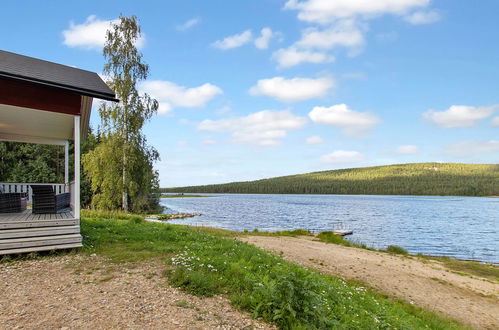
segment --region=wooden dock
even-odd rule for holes
[[[32,214],[30,209],[20,213],[0,213],[0,255],[21,253],[59,249],[76,248],[82,246],[82,238],[80,234],[80,221],[74,217],[73,213],[69,209],[56,214]]]

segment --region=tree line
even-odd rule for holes
[[[466,196],[499,196],[499,164],[466,164],[444,163],[416,163],[407,164],[359,168],[325,171],[244,182],[237,182],[222,184],[169,188],[162,188],[160,192],[191,193],[256,193],[289,194],[362,194],[385,195],[443,195]]]

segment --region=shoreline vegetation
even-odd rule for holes
[[[341,194],[364,195],[415,195],[438,196],[471,196],[482,197],[499,195],[499,164],[469,164],[447,163],[413,163],[405,164],[333,170],[294,175],[251,181],[209,185],[166,188],[159,189],[163,193],[226,193],[271,194]]]
[[[81,228],[85,246],[76,253],[103,257],[112,264],[131,263],[152,260],[162,260],[165,266],[164,275],[168,283],[196,296],[207,297],[221,294],[227,297],[236,308],[251,313],[254,317],[276,325],[282,329],[297,328],[401,328],[466,329],[465,325],[438,314],[403,301],[390,299],[361,283],[349,282],[337,277],[322,274],[315,270],[286,261],[281,257],[240,241],[238,237],[247,235],[278,236],[308,236],[309,232],[301,230],[274,233],[252,232],[242,233],[212,228],[194,227],[161,223],[146,222],[142,216],[124,213],[83,210]],[[337,244],[353,244],[330,234],[322,234],[322,240]],[[1,262],[8,262],[13,257],[4,257]],[[461,270],[461,274],[468,274],[466,270]]]

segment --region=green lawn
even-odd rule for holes
[[[231,235],[223,231],[199,230],[178,225],[141,222],[134,218],[123,220],[97,218],[95,214],[93,218],[83,219],[81,224],[84,241],[83,253],[95,253],[109,258],[111,262],[146,261],[152,258],[162,258],[167,265],[166,281],[195,295],[206,296],[226,294],[235,306],[286,329],[418,329],[422,328],[439,329],[459,329],[464,328],[457,323],[405,303],[392,301],[361,286],[350,284],[340,279],[320,274],[312,270],[286,262],[279,257],[237,240]]]

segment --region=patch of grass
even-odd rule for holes
[[[392,301],[361,286],[351,285],[338,278],[327,276],[306,268],[287,262],[275,255],[229,237],[219,237],[220,232],[211,232],[178,225],[91,218],[82,220],[81,230],[84,237],[83,253],[95,253],[110,258],[115,262],[161,257],[171,264],[167,273],[170,283],[196,295],[207,296],[218,294],[226,294],[235,306],[286,329],[337,328],[359,329],[390,328],[416,329],[428,327],[434,329],[461,329],[459,324],[426,311],[422,312],[404,304]]]
[[[336,244],[351,247],[360,247],[360,246],[345,239],[342,236],[338,235],[331,231],[324,231],[322,232],[321,232],[316,236],[319,240],[323,242]]]
[[[467,276],[472,275],[484,278],[491,280],[495,282],[499,282],[499,269],[498,265],[486,264],[475,261],[469,261],[459,260],[448,257],[443,257],[429,256],[418,254],[417,257],[424,259],[431,260],[435,260],[439,262],[457,274]]]
[[[136,221],[136,219],[141,218],[143,221],[143,217],[139,215],[118,211],[106,211],[98,210],[84,209],[82,210],[81,211],[81,217],[84,218],[95,218],[110,219],[129,220]]]
[[[403,255],[407,255],[409,254],[407,250],[399,246],[395,245],[389,245],[386,249],[386,251],[390,253]]]

